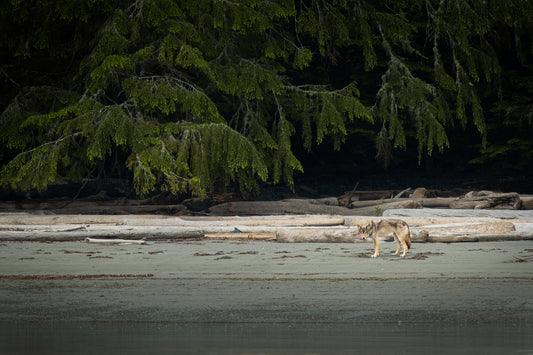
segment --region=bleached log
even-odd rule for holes
[[[230,217],[210,216],[183,216],[179,217],[171,216],[149,215],[34,215],[27,213],[0,213],[0,226],[29,226],[34,225],[39,227],[65,225],[65,228],[72,228],[71,225],[112,226],[193,226],[215,225],[280,226],[324,226],[343,225],[345,222],[345,218],[340,216],[322,215],[281,215],[249,216],[245,217],[235,216]]]
[[[457,200],[457,198],[453,197],[436,197],[432,198],[418,198],[412,199],[415,201],[420,203],[423,207],[434,208],[447,208],[451,205],[450,204]]]
[[[305,242],[309,243],[313,242],[328,243],[326,242],[341,243],[351,243],[361,241],[358,228],[354,228],[346,227],[342,228],[338,227],[332,228],[322,228],[317,227],[313,228],[287,228],[277,231],[277,241],[286,243]]]
[[[427,230],[430,236],[437,235],[448,235],[452,234],[456,235],[461,234],[467,235],[472,234],[503,234],[516,231],[516,228],[512,222],[499,220],[487,220],[489,221],[477,222],[461,222],[440,224],[426,225],[421,228]]]
[[[89,243],[110,244],[146,244],[146,239],[137,240],[127,239],[103,239],[87,238],[86,237],[85,242]]]
[[[519,209],[521,201],[519,196],[516,192],[508,193],[494,193],[486,191],[475,192],[468,193],[463,197],[451,203],[449,208],[464,209],[487,209],[491,208],[506,209]]]
[[[405,217],[428,218],[479,218],[481,217],[523,219],[533,219],[533,210],[502,210],[500,209],[496,210],[470,209],[466,210],[462,209],[423,208],[421,209],[392,209],[384,211],[383,216],[386,217],[391,217],[400,218]]]
[[[47,225],[48,224],[42,225],[23,225],[11,224],[7,225],[3,224],[0,227],[0,232],[8,231],[15,232],[41,231],[62,233],[65,232],[84,231],[88,231],[89,226],[84,224],[80,226],[69,226]]]
[[[190,239],[203,237],[205,231],[201,229],[192,227],[152,227],[112,226],[89,226],[89,230],[81,230],[58,232],[45,229],[41,230],[32,229],[28,230],[10,231],[0,231],[0,241],[82,241],[86,238],[102,238],[135,239],[144,238],[152,240],[173,239]],[[231,232],[233,228],[227,226],[224,231]]]
[[[428,242],[442,242],[446,243],[463,242],[477,242],[500,241],[529,240],[533,240],[533,233],[522,232],[520,233],[508,233],[486,234],[459,235],[437,235],[428,237]]]
[[[189,224],[194,225],[205,224],[209,225],[215,223],[223,225],[254,226],[277,226],[281,227],[284,226],[288,227],[293,226],[328,226],[345,225],[345,218],[341,216],[321,215],[266,215],[264,216],[251,216],[213,217],[215,216],[200,217],[196,216],[192,217],[184,216],[180,218],[182,224]]]
[[[317,214],[348,215],[352,214],[351,210],[345,207],[339,206],[326,205],[321,203],[317,203],[315,199],[288,199],[279,201],[235,201],[212,206],[207,211],[210,215],[225,216],[230,216],[273,215],[296,214]]]
[[[399,208],[416,209],[423,207],[419,202],[413,200],[399,199],[396,201],[391,202],[387,202],[377,205],[371,205],[367,207],[351,208],[352,215],[369,216],[375,216],[387,210]],[[389,200],[383,200],[386,201],[391,201]]]
[[[411,188],[409,187],[401,191],[393,197],[396,199],[400,198],[405,194],[410,191],[411,191]]]
[[[411,241],[414,242],[418,242],[425,243],[429,241],[429,234],[426,230],[422,229],[419,230],[413,229],[410,230],[411,237]]]
[[[276,240],[276,233],[260,232],[252,232],[248,233],[244,232],[240,232],[236,233],[205,233],[203,237],[210,239],[236,239],[257,240]]]
[[[285,243],[354,243],[365,242],[361,237],[359,228],[355,226],[350,228],[330,228],[326,229],[318,228],[292,228],[277,231],[277,241]],[[411,238],[413,242],[427,242],[428,238],[428,233],[424,230],[415,230],[411,232]],[[393,240],[392,236],[390,239],[384,238],[387,240]]]
[[[353,216],[339,217],[331,216],[294,216],[214,217],[189,217],[185,218],[144,216],[140,218],[132,216],[81,216],[36,216],[15,214],[8,217],[27,222],[24,217],[37,217],[32,221],[46,224],[5,224],[0,226],[0,241],[80,241],[86,238],[105,239],[138,239],[143,237],[147,240],[171,240],[187,238],[201,238],[210,233],[229,234],[229,237],[267,233],[281,242],[360,242],[359,227],[369,221],[387,218],[389,213],[406,221],[411,228],[413,242],[436,241],[455,241],[483,239],[488,240],[502,238],[509,240],[528,238],[533,235],[533,211],[513,210],[466,210],[404,209],[385,211],[385,217],[369,216],[365,217]],[[350,225],[310,226],[305,224],[322,220],[326,222],[344,223],[348,219]],[[485,217],[468,217],[474,213],[487,215],[490,211],[497,218],[514,218],[504,220]],[[455,210],[455,216],[440,218],[443,212],[449,213]],[[84,224],[89,220],[101,224]],[[69,221],[75,221],[80,224],[68,224]],[[0,221],[4,217],[8,218],[4,214],[0,214]]]
[[[438,198],[428,198],[400,199],[402,198],[394,199],[371,200],[357,201],[352,202],[351,207],[354,208],[368,207],[375,206],[379,206],[390,203],[398,203],[400,207],[402,202],[413,201],[420,204],[423,207],[442,207],[447,208],[451,203],[458,198]]]
[[[414,199],[425,198],[428,191],[427,189],[423,187],[418,187],[420,188],[416,188],[410,195],[409,198]]]

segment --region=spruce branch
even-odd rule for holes
[[[63,136],[53,141],[48,141],[43,143],[38,146],[28,150],[25,150],[18,154],[24,155],[31,154],[35,152],[36,151],[40,150],[45,147],[50,146],[56,146],[67,139],[82,135],[82,132],[74,132],[74,133]]]

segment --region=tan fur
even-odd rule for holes
[[[397,249],[394,255],[398,255],[403,246],[402,257],[406,255],[407,250],[411,247],[410,231],[406,222],[396,219],[385,219],[379,221],[376,223],[373,221],[365,226],[361,227],[360,230],[362,239],[365,239],[369,237],[373,238],[374,242],[374,253],[371,257],[376,257],[380,255],[380,251],[379,238],[392,236],[397,244]]]

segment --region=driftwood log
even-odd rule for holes
[[[461,198],[451,203],[449,207],[455,209],[487,209],[491,208],[498,209],[519,209],[521,204],[520,196],[516,192],[506,193],[496,193],[489,191],[473,191],[468,193]]]
[[[257,240],[276,240],[276,233],[270,232],[234,232],[232,233],[205,233],[203,237],[210,239],[236,239]]]
[[[391,209],[384,212],[384,217],[369,216],[281,215],[238,217],[189,217],[180,217],[145,215],[111,216],[81,215],[34,215],[26,213],[0,213],[0,241],[61,241],[74,240],[81,241],[87,238],[132,240],[142,238],[149,240],[168,240],[212,237],[258,239],[275,239],[281,242],[356,242],[360,240],[359,227],[373,220],[392,217],[404,219],[411,227],[412,237],[414,242],[435,241],[451,242],[459,241],[527,239],[533,237],[533,211],[517,210],[461,210],[420,208],[422,209]]]
[[[62,228],[66,229],[73,228],[82,228],[78,225],[99,226],[210,226],[228,226],[235,225],[258,226],[322,226],[345,225],[345,218],[341,216],[319,215],[272,215],[239,217],[241,216],[222,217],[218,216],[214,217],[208,216],[182,216],[178,217],[172,216],[146,215],[38,215],[27,213],[0,213],[0,225],[25,226],[38,226],[39,230],[45,227]]]
[[[316,214],[349,215],[354,213],[348,208],[335,205],[328,205],[314,199],[287,199],[278,201],[233,201],[212,206],[206,211],[211,215],[225,216],[234,215],[244,216],[259,215],[272,215],[295,214]]]
[[[521,209],[526,210],[533,210],[533,196],[520,196],[521,204]]]
[[[322,229],[324,228],[292,228],[278,231],[277,236],[277,241],[287,243],[303,242],[310,243],[362,243],[367,242],[361,238],[359,227],[347,228],[337,228]],[[428,242],[428,233],[424,230],[413,230],[411,233],[411,238],[413,242]],[[386,240],[393,240],[390,238]]]
[[[368,191],[352,190],[339,197],[328,197],[313,199],[287,199],[279,201],[231,201],[208,207],[213,201],[200,201],[196,206],[190,206],[185,202],[173,204],[168,199],[146,200],[118,199],[114,200],[91,198],[75,200],[61,198],[38,202],[33,200],[0,202],[0,212],[27,211],[36,211],[36,214],[52,214],[56,215],[69,214],[99,215],[102,220],[114,215],[134,215],[183,216],[200,213],[211,216],[234,216],[289,215],[320,214],[346,216],[374,216],[391,209],[402,208],[420,208],[485,209],[533,209],[533,195],[519,195],[515,193],[496,193],[489,191],[472,191],[464,194],[464,191],[454,190],[447,191],[431,190],[422,187],[416,189]],[[160,202],[165,204],[154,204]]]
[[[355,215],[366,216],[376,216],[380,215],[385,211],[391,209],[403,208],[406,209],[415,209],[422,208],[422,205],[418,201],[402,199],[397,199],[393,200],[383,200],[383,203],[372,205],[365,207],[353,207],[355,202],[352,205],[351,214]]]
[[[385,211],[382,216],[392,218],[478,218],[485,217],[502,219],[500,218],[511,219],[533,219],[533,210],[515,210],[493,209],[473,209],[469,210],[457,209],[431,208],[416,209],[418,210],[406,209],[392,209]]]
[[[280,242],[290,243],[297,242],[318,242],[325,243],[329,242],[340,243],[338,242],[347,243],[351,243],[361,241],[359,230],[358,228],[351,228],[345,227],[341,228],[337,227],[333,228],[320,228],[317,227],[313,228],[287,228],[277,231],[277,241]]]
[[[142,245],[146,244],[146,239],[143,239],[145,238],[139,240],[135,239],[103,239],[87,238],[86,237],[85,242],[89,243],[108,244],[138,244]]]
[[[345,218],[341,216],[329,215],[266,215],[264,216],[249,216],[243,217],[239,216],[223,217],[214,217],[210,216],[206,217],[201,217],[195,216],[193,217],[183,216],[179,218],[181,224],[191,223],[197,225],[199,223],[212,224],[213,222],[230,225],[251,226],[277,226],[281,227],[300,226],[330,226],[345,225]]]
[[[406,199],[396,199],[365,201],[352,202],[352,208],[324,204],[319,201],[312,199],[287,199],[279,201],[235,201],[221,204],[210,207],[207,212],[212,215],[228,216],[233,215],[245,216],[258,215],[307,214],[305,213],[314,214],[351,215],[374,216],[380,214],[387,209],[400,208],[421,208],[422,204],[418,201]],[[356,204],[361,202],[361,205]]]
[[[523,233],[516,233],[508,234],[504,233],[498,234],[478,234],[464,235],[428,236],[427,242],[434,242],[432,243],[441,242],[445,243],[466,242],[477,242],[500,241],[530,240],[533,240],[533,233],[529,232]]]

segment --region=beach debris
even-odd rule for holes
[[[143,238],[139,240],[127,239],[105,239],[89,238],[85,238],[85,242],[90,243],[111,244],[118,244],[122,245],[131,244],[137,244],[142,245],[146,244],[146,240],[147,239]]]

